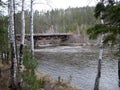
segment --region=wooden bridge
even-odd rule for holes
[[[72,36],[72,34],[68,33],[49,33],[51,34],[45,33],[41,33],[43,34],[39,33],[37,34],[33,34],[33,36],[35,47],[40,45],[51,44],[58,44],[67,40],[71,37],[69,36]],[[30,34],[26,34],[25,37],[25,44],[30,45]],[[16,37],[17,43],[20,43],[21,39],[21,34],[17,34]]]

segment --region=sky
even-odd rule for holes
[[[69,7],[78,7],[91,6],[95,6],[97,2],[97,0],[34,0],[34,2],[33,9],[36,10],[41,11],[45,11],[53,9],[57,9],[55,8],[60,9],[65,9]],[[25,0],[25,9],[30,9],[30,0]],[[6,0],[1,0],[4,1],[8,1]],[[17,1],[19,0],[14,0]]]
[[[50,1],[54,4],[52,5],[55,5],[55,7],[59,8],[63,7],[61,8],[66,8],[70,6],[73,7],[78,7],[76,6],[81,7],[89,5],[95,5],[95,0],[52,0]]]
[[[57,8],[60,9],[62,9],[60,8],[65,9],[69,7],[78,7],[91,6],[95,6],[97,2],[97,0],[35,0],[35,3],[33,8],[34,8],[35,11],[36,9],[40,11],[43,10],[44,11],[53,9]],[[35,4],[38,3],[40,4]]]

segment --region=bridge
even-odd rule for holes
[[[69,39],[72,35],[71,33],[48,33],[50,34],[46,33],[41,33],[43,34],[39,33],[37,34],[33,34],[34,43],[35,47],[42,45],[51,44],[58,44],[65,41]],[[26,34],[25,37],[25,44],[30,45],[30,36],[31,38],[30,34]],[[16,34],[16,37],[17,43],[20,43],[21,39],[21,34]]]

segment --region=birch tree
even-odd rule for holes
[[[30,14],[30,31],[31,43],[31,48],[32,58],[34,55],[34,45],[33,32],[33,0],[31,0],[31,4],[30,9],[31,7]]]
[[[18,70],[19,74],[19,80],[18,85],[20,90],[22,90],[22,82],[23,82],[21,74],[22,70],[22,66],[23,54],[24,40],[25,42],[24,38],[25,40],[25,22],[24,9],[24,4],[25,0],[22,0],[22,9],[21,20],[22,24],[21,37],[21,42],[19,52],[19,57],[20,55],[19,62]]]
[[[98,67],[96,79],[95,78],[94,90],[99,90],[99,86],[101,75],[101,65],[103,54],[103,46],[104,34],[102,32],[100,43],[100,48],[98,62]],[[104,20],[102,19],[101,19],[101,24],[105,25],[104,24]],[[101,2],[102,4],[104,0],[101,0]],[[102,15],[103,11],[102,13],[101,11],[101,17]]]
[[[100,48],[98,62],[98,67],[96,79],[95,78],[94,90],[99,90],[99,86],[101,75],[101,65],[103,54],[103,44],[104,34],[102,34],[101,37],[100,44]]]
[[[111,46],[115,44],[119,44],[118,49],[118,84],[120,87],[120,17],[117,16],[120,16],[120,3],[119,3],[114,0],[105,0],[105,2],[103,3],[104,0],[100,0],[102,1],[100,2],[96,5],[95,12],[95,17],[98,18],[103,19],[103,17],[105,22],[102,21],[102,24],[97,24],[93,27],[88,29],[88,32],[91,38],[95,38],[100,34],[105,34],[104,39],[100,42],[103,42],[105,45],[107,42],[107,45],[110,41],[111,45]],[[98,80],[96,76],[96,86],[95,88],[94,86],[94,90],[99,90],[98,86],[100,85],[97,82],[99,82],[99,79]],[[100,72],[96,75],[98,75],[98,78],[100,78],[101,73],[100,68],[101,70],[101,64],[99,64],[98,68],[98,72]],[[102,52],[101,54],[98,55],[101,56],[102,56]]]
[[[16,49],[15,40],[15,36],[14,23],[14,11],[13,4],[14,4],[13,0],[8,1],[10,2],[10,14],[9,18],[10,16],[9,22],[10,20],[10,38],[11,52],[11,64],[12,62],[11,69],[11,85],[13,90],[16,90],[17,87],[16,82],[16,74],[17,64],[17,60]]]
[[[105,34],[101,33],[100,44],[100,49],[99,53],[98,62],[97,73],[94,86],[94,90],[99,90],[99,86],[101,75],[101,65],[103,54],[103,47],[104,35]],[[105,20],[101,19],[101,24],[104,25],[104,21]],[[103,2],[105,0],[101,0],[99,1],[103,4],[101,5],[104,5]],[[102,17],[103,13],[104,12],[100,12],[100,17]],[[98,3],[98,5],[99,5],[99,4]],[[97,7],[97,6],[96,5],[96,7]],[[89,33],[89,30],[88,31]],[[94,30],[94,32],[95,32],[95,31]]]

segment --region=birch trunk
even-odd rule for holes
[[[95,80],[94,89],[95,90],[99,90],[99,86],[101,74],[101,65],[103,54],[103,46],[104,34],[101,35],[100,44],[100,49],[99,53],[98,66],[98,70],[97,75]],[[102,18],[101,20],[101,24],[104,24],[104,20]],[[104,13],[101,13],[101,17],[103,14]],[[103,3],[103,0],[100,1]]]
[[[98,70],[97,75],[95,80],[94,89],[95,90],[99,90],[99,86],[101,74],[101,63],[103,55],[103,42],[104,34],[101,35],[100,46],[99,56],[98,63]]]
[[[24,41],[25,38],[25,22],[24,9],[24,4],[25,0],[22,0],[22,14],[21,18],[22,22],[22,26],[21,37],[21,44],[25,45],[24,44],[25,39]]]
[[[11,63],[12,61],[11,70],[11,78],[12,82],[11,80],[12,89],[15,90],[16,90],[16,76],[17,62],[16,49],[15,40],[15,36],[14,23],[14,12],[13,3],[14,5],[13,0],[10,0],[10,20],[9,18],[10,22],[10,37],[11,51]]]
[[[31,48],[32,58],[34,55],[34,45],[33,32],[33,0],[31,0],[31,5],[30,9],[31,7],[30,18],[30,29],[31,41]]]
[[[22,90],[22,82],[23,82],[21,74],[22,70],[22,66],[23,52],[24,40],[25,42],[24,38],[25,40],[25,22],[24,9],[24,1],[26,0],[22,0],[22,11],[21,18],[22,24],[21,37],[21,42],[20,47],[19,51],[20,49],[19,56],[20,56],[19,59],[19,65],[18,69],[19,75],[19,83],[18,81],[19,90]]]

